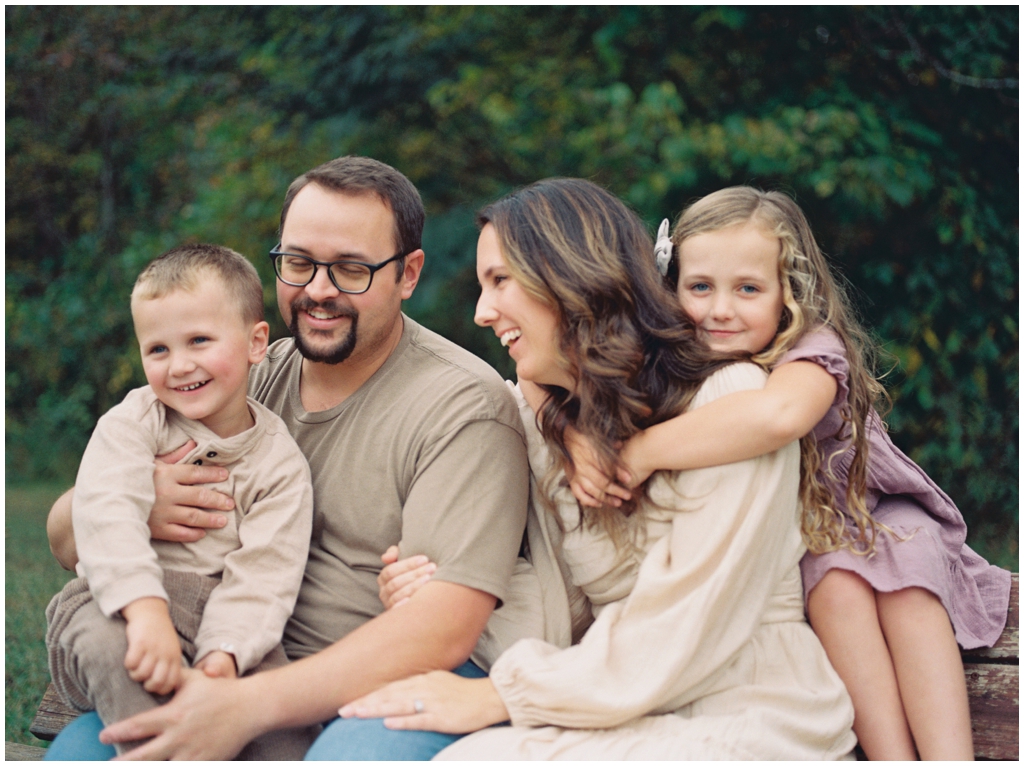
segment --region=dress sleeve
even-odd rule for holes
[[[658,497],[676,498],[671,531],[655,543],[641,565],[637,583],[628,597],[605,607],[580,644],[564,649],[536,640],[521,641],[498,660],[490,675],[516,726],[555,725],[572,728],[609,728],[646,714],[672,711],[702,696],[758,627],[765,607],[777,584],[799,556],[798,512],[799,450],[795,443],[779,451],[744,462],[670,475],[662,474],[658,481],[672,481]],[[720,370],[706,382],[696,403],[704,403],[733,391],[762,388],[766,375],[753,365],[739,364]]]
[[[810,361],[822,367],[837,381],[837,390],[834,403],[841,405],[849,399],[849,364],[845,347],[839,337],[829,329],[821,328],[807,334],[791,349],[776,362],[775,367],[794,361]]]
[[[313,513],[313,494],[309,466],[282,423],[273,449],[264,461],[267,470],[261,481],[261,494],[249,507],[238,525],[238,547],[225,556],[221,583],[211,592],[195,642],[196,650],[194,662],[198,662],[210,652],[219,649],[233,654],[240,675],[259,664],[263,657],[280,642],[286,623],[294,608],[309,552]]]

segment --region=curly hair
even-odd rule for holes
[[[695,325],[661,284],[651,256],[653,244],[646,228],[637,215],[615,196],[589,181],[577,179],[548,179],[529,185],[484,208],[478,215],[479,226],[493,225],[510,274],[526,292],[554,310],[558,318],[558,349],[563,363],[576,384],[573,391],[545,384],[549,396],[538,417],[540,430],[553,451],[553,466],[547,478],[549,486],[559,472],[573,467],[564,434],[568,425],[590,439],[610,476],[619,465],[618,446],[640,430],[681,413],[709,374],[738,357],[713,353],[698,338]],[[620,507],[581,508],[581,523],[606,530],[619,546],[627,520],[640,506],[640,493]]]
[[[877,533],[886,527],[873,519],[866,506],[866,480],[869,452],[867,425],[877,407],[886,412],[891,402],[885,389],[874,375],[879,353],[878,346],[857,321],[844,288],[834,276],[800,207],[788,196],[779,192],[767,192],[745,186],[729,187],[701,198],[682,213],[673,230],[674,255],[665,281],[674,292],[679,278],[678,254],[685,240],[696,235],[756,221],[780,241],[779,268],[784,308],[777,333],[770,344],[750,358],[768,370],[808,332],[827,326],[843,343],[849,365],[849,397],[841,409],[842,425],[834,437],[846,446],[830,457],[824,466],[813,432],[801,440],[802,469],[801,473],[802,531],[807,548],[816,554],[846,548],[866,556],[874,551]],[[819,469],[833,486],[837,484],[831,464],[842,452],[854,450],[844,498],[857,532],[851,534],[829,485],[819,477]]]

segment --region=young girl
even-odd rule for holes
[[[856,733],[869,759],[914,759],[915,751],[923,759],[972,760],[973,752],[965,682],[958,648],[989,646],[997,640],[1005,624],[1010,573],[990,565],[965,545],[966,523],[949,497],[891,442],[874,405],[886,392],[871,373],[872,346],[854,318],[798,206],[784,194],[734,186],[706,196],[683,212],[670,241],[660,238],[660,269],[713,350],[745,352],[771,372],[764,390],[735,393],[641,432],[626,442],[615,470],[601,464],[584,440],[577,438],[570,447],[576,469],[570,485],[582,505],[617,505],[656,469],[692,469],[749,459],[801,438],[803,533],[809,550],[801,563],[808,618],[854,700]],[[612,474],[626,487],[610,483]]]

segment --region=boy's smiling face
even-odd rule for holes
[[[246,401],[247,382],[250,365],[261,361],[266,352],[269,328],[265,321],[249,326],[242,318],[240,309],[216,276],[204,273],[199,275],[199,286],[193,290],[176,289],[158,298],[144,299],[132,297],[132,313],[147,381],[160,401],[189,419],[200,421],[220,437],[232,436],[251,427],[252,421]]]

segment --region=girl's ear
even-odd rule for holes
[[[254,325],[250,333],[249,357],[248,360],[250,364],[258,364],[263,360],[268,350],[269,336],[269,324],[265,321],[260,321]]]

